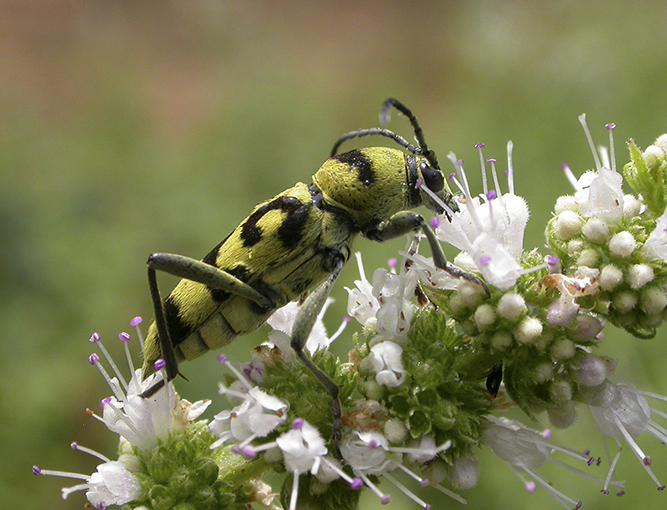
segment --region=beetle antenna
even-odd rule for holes
[[[372,128],[368,129],[362,129],[350,132],[343,135],[336,141],[332,149],[331,158],[337,154],[338,149],[343,142],[350,139],[376,135],[383,136],[390,138],[410,152],[416,155],[423,155],[423,149],[419,147],[416,147],[408,142],[405,138],[389,130],[381,128]]]
[[[395,108],[401,113],[408,118],[414,130],[415,137],[423,155],[428,161],[434,169],[440,169],[435,152],[428,148],[425,139],[423,131],[412,111],[399,101],[393,98],[388,98],[383,104],[380,114],[380,121],[382,125],[386,125],[389,121],[390,117],[390,111],[393,106]]]

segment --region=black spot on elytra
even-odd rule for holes
[[[311,202],[302,205],[295,210],[290,212],[284,220],[278,230],[278,238],[286,249],[294,249],[300,242],[303,237],[304,232],[303,231],[308,219],[313,203]]]
[[[243,241],[245,247],[250,247],[256,244],[261,240],[262,234],[262,230],[257,224],[263,216],[272,210],[278,209],[289,212],[298,206],[300,202],[294,197],[285,196],[276,198],[270,202],[265,204],[253,212],[241,226],[241,232],[240,236]]]
[[[184,322],[179,316],[180,308],[175,303],[172,297],[168,296],[164,302],[164,313],[168,331],[171,342],[174,347],[178,346],[186,338],[191,334],[193,330],[191,326]]]
[[[375,177],[370,160],[359,150],[354,150],[349,152],[338,154],[332,158],[336,160],[349,165],[357,170],[359,180],[366,186],[369,187],[375,182]]]

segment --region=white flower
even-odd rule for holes
[[[402,363],[402,348],[394,342],[390,341],[384,341],[374,345],[371,349],[368,358],[376,375],[376,382],[382,386],[395,387],[399,386],[403,383],[406,372]]]
[[[577,508],[581,507],[581,502],[577,502],[557,490],[539,475],[536,470],[546,462],[551,462],[587,478],[604,483],[604,480],[594,477],[572,467],[551,459],[551,452],[559,451],[588,464],[590,459],[570,449],[559,446],[547,441],[550,434],[548,430],[541,433],[525,428],[522,424],[508,419],[488,416],[491,425],[483,434],[483,442],[492,449],[495,454],[509,466],[522,481],[527,491],[533,493],[536,489],[535,481],[542,486],[552,497],[566,509]],[[522,472],[531,477],[535,482],[528,482],[522,477]],[[613,482],[613,485],[621,486],[620,482]]]
[[[357,260],[361,279],[355,281],[355,289],[345,288],[348,292],[348,313],[355,318],[366,328],[371,328],[387,340],[403,339],[408,333],[415,306],[411,302],[418,280],[417,272],[409,270],[403,274],[396,274],[380,267],[374,272],[372,284],[367,280],[365,274],[360,253],[355,253]]]
[[[111,461],[97,466],[97,471],[91,475],[87,483],[89,487],[86,496],[90,503],[96,508],[104,508],[111,505],[122,505],[137,499],[140,495],[142,490],[141,483],[134,475],[130,473],[122,462],[116,461]],[[64,489],[62,498],[66,497]]]
[[[590,388],[584,388],[584,396],[590,408],[600,432],[613,438],[619,446],[621,438],[627,443],[644,468],[661,491],[664,487],[650,468],[651,460],[643,451],[634,439],[645,431],[657,438],[663,443],[667,443],[667,431],[651,419],[653,412],[664,417],[664,413],[656,412],[646,400],[646,396],[663,400],[667,399],[659,395],[639,391],[630,385],[623,383],[616,385],[607,380],[603,384]],[[607,479],[611,479],[621,450],[612,464]]]
[[[297,360],[293,350],[290,345],[291,338],[294,322],[300,309],[300,305],[297,301],[289,303],[272,314],[266,322],[275,330],[269,334],[269,340],[279,347],[283,353],[286,362],[292,362]],[[329,306],[335,301],[331,298],[327,298],[324,305],[321,310],[306,342],[305,349],[312,354],[319,349],[326,349],[338,336],[342,330],[341,328],[329,338],[323,320],[324,315]]]
[[[622,176],[616,172],[615,162],[613,158],[614,150],[612,131],[615,126],[611,124],[607,125],[610,135],[610,147],[612,154],[611,160],[605,148],[601,148],[602,162],[599,158],[586,122],[586,117],[583,113],[579,118],[586,135],[595,163],[596,170],[585,172],[577,181],[568,166],[564,166],[567,175],[576,190],[574,197],[582,216],[588,218],[596,217],[612,223],[620,220],[624,210],[624,196],[622,188]]]
[[[448,214],[452,217],[450,223],[444,217],[436,231],[437,238],[469,253],[478,269],[489,284],[501,289],[509,289],[524,272],[517,259],[523,251],[523,237],[529,214],[528,208],[524,199],[514,194],[511,158],[511,144],[508,144],[509,178],[509,193],[501,194],[495,168],[495,159],[490,159],[496,190],[487,190],[478,197],[473,197],[468,186],[462,164],[452,152],[448,157],[453,163],[460,178],[456,182],[465,195],[466,203],[459,205],[460,212]],[[484,182],[486,187],[486,173],[483,167]]]
[[[644,245],[644,249],[647,254],[657,259],[667,260],[667,210],[656,220],[656,224],[654,229],[649,236]]]
[[[256,387],[252,387],[245,393],[233,392],[220,383],[220,394],[231,394],[243,400],[242,404],[230,410],[225,410],[217,414],[209,425],[209,430],[220,439],[211,445],[212,449],[230,441],[238,443],[237,447],[239,451],[243,451],[250,456],[254,456],[254,449],[245,447],[256,438],[265,437],[286,420],[286,412],[288,408],[288,404],[279,399],[264,392]]]

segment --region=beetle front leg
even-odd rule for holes
[[[487,296],[491,296],[487,285],[479,278],[455,266],[448,264],[443,249],[434,232],[421,215],[408,211],[402,211],[391,216],[388,220],[381,222],[375,227],[364,232],[365,236],[372,240],[381,242],[399,237],[403,235],[421,230],[425,236],[428,242],[432,253],[434,264],[436,267],[445,271],[454,277],[458,278],[462,278],[478,285],[482,286]]]
[[[333,430],[332,437],[336,454],[340,457],[338,444],[342,436],[342,413],[338,386],[334,380],[317,367],[305,352],[304,348],[308,338],[332,288],[342,269],[345,261],[343,257],[335,258],[333,269],[329,277],[305,299],[298,312],[293,327],[291,341],[291,346],[300,360],[314,375],[332,396]]]

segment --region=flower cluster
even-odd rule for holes
[[[470,190],[463,162],[451,152],[452,182],[460,189],[458,212],[441,203],[444,214],[430,221],[439,239],[461,250],[453,262],[472,278],[454,278],[418,251],[419,236],[409,239],[407,249],[368,279],[359,253],[356,257],[360,277],[348,291],[348,315],[334,334],[328,335],[320,314],[305,346],[315,364],[338,384],[343,411],[342,440],[333,442],[332,399],[290,348],[290,338],[300,304],[292,303],[274,313],[268,322],[272,331],[246,364],[234,364],[222,354],[218,359],[227,372],[218,388],[232,406],[206,421],[197,420],[210,401],[191,404],[179,399],[171,382],[148,399],[141,394],[164,374],[159,371],[142,381],[128,354],[131,376],[127,382],[94,335],[114,374],[110,377],[95,354],[89,358],[107,380],[113,396],[102,400],[102,416],[93,415],[120,436],[119,458],[115,461],[73,443],[73,448],[95,455],[103,462],[91,476],[32,468],[35,473],[81,478],[85,483],[63,490],[63,497],[81,489],[95,508],[124,504],[128,508],[244,508],[251,502],[269,508],[356,508],[361,490],[372,491],[383,505],[391,501],[382,484],[391,483],[423,509],[431,509],[432,489],[465,504],[459,492],[473,488],[481,474],[479,450],[487,447],[517,475],[529,493],[541,487],[562,507],[578,509],[582,504],[540,476],[539,468],[547,462],[598,484],[604,494],[626,490],[615,474],[623,442],[628,446],[660,491],[664,488],[658,471],[635,439],[644,433],[667,443],[667,429],[656,420],[667,415],[651,406],[648,399],[667,400],[612,380],[617,361],[599,352],[607,324],[616,325],[643,339],[653,337],[667,309],[667,134],[643,152],[630,142],[631,161],[618,173],[610,124],[610,151],[596,152],[583,115],[581,121],[593,152],[594,168],[577,178],[564,166],[575,192],[559,199],[546,229],[547,255],[522,247],[529,214],[526,201],[515,193],[511,143],[507,148],[506,184],[501,185],[495,158],[484,159],[482,143],[477,145],[484,178],[482,194]],[[552,443],[550,430],[536,431],[502,415],[514,405],[532,419],[545,412],[555,429],[573,426],[578,410],[588,407],[602,435],[612,438],[620,447],[613,457],[605,443],[606,460]],[[346,330],[351,318],[359,322],[347,360],[339,360],[327,347]],[[263,480],[268,472],[284,477],[279,498]],[[626,181],[636,194],[622,191]]]

